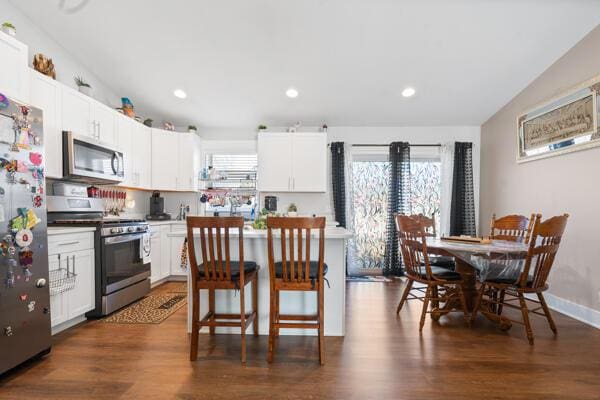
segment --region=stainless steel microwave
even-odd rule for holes
[[[80,135],[67,131],[63,131],[63,178],[69,180],[86,182],[87,183],[117,183],[124,180],[124,153],[115,147],[84,135]]]

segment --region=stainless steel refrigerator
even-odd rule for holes
[[[51,345],[50,304],[45,194],[43,117],[41,110],[8,98],[0,93],[0,317],[0,374],[35,356],[48,353]]]

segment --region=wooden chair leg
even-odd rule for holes
[[[198,349],[199,333],[199,289],[193,289],[192,300],[192,327],[190,349],[190,361],[193,361],[197,360]]]
[[[318,305],[319,309],[318,313],[319,319],[319,325],[318,332],[319,340],[318,338],[319,344],[319,360],[321,365],[325,365],[324,330],[324,282],[321,282],[319,287],[318,296]]]
[[[241,337],[241,358],[242,364],[246,364],[246,331],[245,308],[245,293],[243,285],[240,289],[240,315]]]
[[[275,291],[275,317],[274,321],[277,325],[280,321],[280,291]],[[277,326],[275,329],[275,337],[278,337],[280,333],[280,330]]]
[[[499,302],[497,310],[497,314],[500,315],[502,314],[503,309],[503,305],[505,297],[505,290],[503,289],[501,289],[499,294],[499,298],[498,300]]]
[[[408,281],[403,293],[400,301],[397,307],[396,314],[398,315],[403,306],[406,301],[409,294],[412,288],[413,283],[413,279],[408,279]]]
[[[481,305],[482,300],[485,290],[486,284],[482,283],[474,305],[473,309],[471,313],[470,324],[472,324],[475,320],[477,316],[477,314]],[[464,298],[464,294],[463,292],[463,296]]]
[[[253,333],[255,337],[258,337],[259,333],[258,309],[258,275],[257,273],[254,280],[252,283],[252,306],[255,317],[253,323]]]
[[[552,317],[548,306],[542,293],[537,293],[538,298],[540,302],[551,329],[556,336],[557,333],[557,329]]]
[[[530,346],[534,344],[534,338],[529,318],[529,311],[527,307],[526,301],[523,293],[518,293],[518,296],[521,310],[524,324],[526,329],[527,335],[529,342]]]
[[[270,301],[269,324],[268,348],[267,360],[270,364],[273,360],[273,344],[275,331],[274,333],[275,309],[275,290],[271,287],[270,296]]]
[[[210,321],[215,321],[214,312],[215,314],[215,290],[216,289],[212,288],[208,290],[209,294],[209,310],[212,314]],[[210,325],[209,330],[209,334],[211,335],[215,335],[215,327]]]
[[[424,325],[427,312],[431,295],[432,291],[432,287],[428,285],[425,295],[420,321],[419,332],[423,332],[422,331]]]

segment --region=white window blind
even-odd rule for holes
[[[257,164],[257,154],[206,154],[206,165],[215,169],[220,172],[225,172],[229,180],[230,179],[246,179],[249,174],[251,180],[256,178]]]

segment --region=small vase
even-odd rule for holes
[[[11,27],[2,27],[2,31],[7,34],[13,37],[17,36],[16,35],[16,29]]]
[[[288,211],[287,214],[288,217],[297,217],[297,212],[295,211]]]
[[[79,86],[78,88],[80,93],[81,93],[87,96],[91,97],[91,87],[83,86]]]

